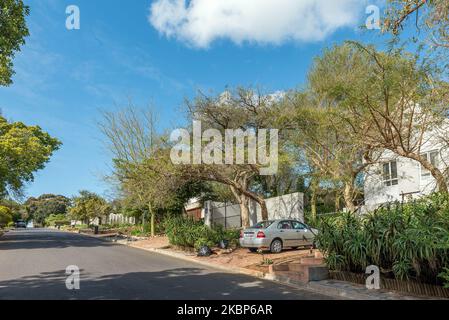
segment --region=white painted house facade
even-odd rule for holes
[[[421,166],[417,161],[395,155],[392,151],[385,151],[382,155],[378,164],[371,165],[366,172],[364,182],[365,202],[362,208],[362,212],[370,211],[386,203],[398,201],[406,201],[427,195],[437,190],[436,183],[430,172]],[[422,145],[421,151],[421,155],[441,170],[448,168],[449,162],[449,151],[446,143],[442,143],[441,136],[441,130],[435,130],[426,136]],[[449,130],[444,130],[445,133],[449,135]]]

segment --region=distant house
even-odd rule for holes
[[[205,209],[203,208],[203,204],[199,198],[191,198],[185,206],[186,215],[192,218],[197,221],[204,219],[205,215]]]
[[[371,165],[366,172],[364,184],[365,201],[361,211],[367,211],[375,209],[383,204],[398,201],[400,202],[418,198],[431,193],[437,190],[436,182],[428,170],[424,168],[416,161],[404,157],[400,157],[389,151],[385,151],[382,155],[378,164]],[[429,161],[442,170],[448,167],[449,161],[449,149],[437,140],[435,133],[429,133],[422,147],[421,154]]]

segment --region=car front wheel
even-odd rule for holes
[[[276,239],[271,243],[270,250],[273,253],[278,253],[282,252],[283,246],[282,241],[278,239]]]

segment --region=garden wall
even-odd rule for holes
[[[269,215],[269,219],[296,219],[304,222],[304,194],[300,193],[294,193],[278,197],[266,199],[267,208]],[[218,224],[223,226],[228,229],[236,228],[240,228],[242,225],[240,212],[240,208],[238,204],[222,203],[209,201],[205,203],[205,212],[204,212],[206,224]],[[261,210],[260,205],[253,201],[251,201],[249,206],[250,210],[250,220],[251,226],[262,220]]]

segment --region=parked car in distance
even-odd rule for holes
[[[273,253],[280,253],[286,247],[290,247],[294,249],[305,246],[314,246],[315,237],[318,233],[318,230],[311,228],[302,222],[295,220],[288,219],[284,220],[277,220],[263,221],[248,229],[242,230],[240,237],[240,243],[241,247],[247,248],[252,252],[256,252],[260,249],[268,249]]]
[[[16,222],[15,227],[18,228],[25,228],[26,230],[27,226],[27,223],[24,221],[20,220]]]

